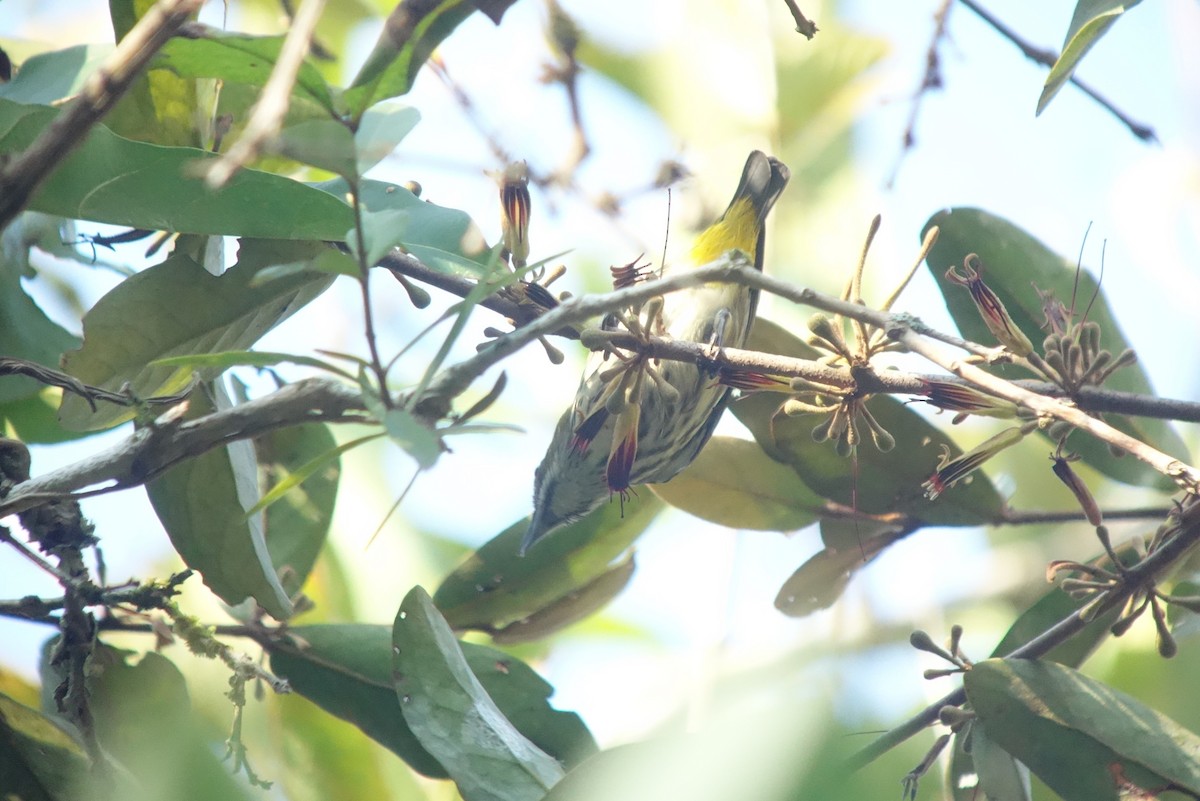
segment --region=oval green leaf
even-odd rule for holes
[[[474,675],[454,634],[423,588],[417,586],[408,593],[396,617],[392,635],[393,682],[403,716],[422,745],[437,758],[455,782],[464,801],[538,801],[565,775],[560,764],[522,735],[505,716]]]
[[[384,24],[377,42],[342,98],[351,116],[357,120],[370,107],[381,100],[406,94],[411,87],[418,71],[441,41],[451,34],[455,28],[475,11],[480,10],[498,25],[503,14],[515,0],[488,0],[484,2],[464,2],[460,0],[441,0],[441,2],[397,6]]]
[[[644,531],[662,508],[662,503],[649,492],[642,490],[639,496],[626,504],[624,510],[615,502],[604,505],[576,523],[567,526],[541,541],[523,557],[518,555],[518,548],[528,526],[528,517],[513,525],[481,547],[443,581],[433,599],[454,629],[475,629],[491,632],[506,628],[551,606],[570,594],[577,592],[608,571],[612,565]]]
[[[25,292],[20,280],[24,266],[6,261],[0,264],[0,352],[3,356],[28,360],[56,369],[64,352],[79,346],[78,339],[47,317],[33,299]],[[31,398],[39,394],[43,386],[32,378],[20,376],[4,376],[0,383],[0,404]],[[12,225],[19,226],[25,216],[19,216]]]
[[[181,233],[284,239],[339,241],[353,224],[352,210],[343,201],[289,178],[251,169],[239,170],[224,188],[211,190],[197,174],[204,163],[218,157],[203,149],[155,145],[124,138],[98,124],[79,147],[57,167],[32,197],[27,208],[69,218]],[[28,148],[57,119],[57,112],[47,107],[22,105],[0,98],[0,154],[16,154]]]
[[[6,797],[32,801],[68,801],[82,797],[80,791],[94,782],[92,765],[82,744],[66,731],[42,713],[0,693],[0,786]]]
[[[1036,113],[1040,114],[1070,78],[1081,60],[1091,48],[1111,27],[1123,13],[1138,4],[1141,0],[1078,0],[1064,43],[1063,49],[1047,77],[1037,105]]]
[[[219,757],[217,735],[192,708],[185,678],[173,662],[158,653],[147,653],[135,664],[127,663],[125,654],[109,647],[97,647],[89,663],[89,686],[97,736],[104,751],[115,756],[136,780],[136,789],[114,795],[113,799],[169,799],[180,801],[246,801],[256,798]]]
[[[301,590],[324,545],[332,518],[341,471],[340,450],[329,426],[321,423],[308,424],[277,430],[255,440],[254,446],[264,489],[270,490],[294,477],[298,479],[278,500],[267,506],[263,528],[271,563],[287,594],[293,597]]]
[[[188,566],[200,573],[206,585],[226,603],[235,606],[251,596],[277,620],[286,620],[292,613],[292,604],[277,575],[266,543],[261,515],[246,517],[246,512],[258,499],[257,468],[251,443],[241,441],[213,449],[178,464],[146,484],[147,495],[172,544]],[[195,419],[215,411],[203,386],[192,393],[186,419]]]
[[[529,642],[546,637],[584,619],[602,608],[624,589],[632,577],[636,565],[632,551],[617,564],[579,589],[566,595],[535,613],[495,632],[493,636],[494,642],[501,645],[511,645]]]
[[[65,370],[88,384],[118,391],[127,384],[135,396],[142,398],[178,392],[191,381],[191,369],[151,366],[150,362],[166,357],[244,349],[323,292],[335,279],[323,274],[304,272],[288,275],[258,286],[251,285],[257,272],[268,265],[310,261],[326,248],[322,243],[243,240],[238,264],[216,277],[186,255],[175,254],[166,261],[130,277],[100,299],[84,318],[84,342],[82,348],[66,355]],[[135,413],[124,407],[102,404],[95,414],[83,399],[67,395],[60,410],[60,419],[65,427],[88,430],[110,427],[131,418]],[[206,379],[220,372],[219,367],[200,371]]]
[[[1200,737],[1140,702],[1074,670],[1053,662],[991,659],[974,665],[963,677],[967,696],[990,739],[1025,764],[1066,801],[1113,800],[1127,796],[1135,787],[1152,794],[1172,783],[1192,794],[1200,793]]]
[[[273,672],[288,679],[294,690],[333,715],[355,724],[374,740],[387,747],[424,775],[446,778],[446,769],[419,744],[401,713],[392,682],[391,626],[358,624],[327,624],[290,627],[289,637],[267,643]],[[577,714],[554,710],[547,701],[554,689],[523,662],[495,649],[465,642],[461,645],[473,672],[507,718],[538,747],[570,767],[596,751],[596,744]]]
[[[655,494],[671,505],[705,520],[732,528],[781,531],[794,531],[816,521],[823,502],[789,467],[769,457],[757,443],[717,435],[709,441],[692,464],[669,482],[651,487]]]
[[[149,65],[148,70],[166,69],[183,78],[209,78],[261,87],[267,82],[277,60],[284,41],[284,36],[256,36],[227,32],[207,26],[193,26],[189,37],[174,37],[166,43]],[[334,109],[329,89],[319,72],[311,63],[303,62],[290,89],[292,94],[306,99],[333,113]]]

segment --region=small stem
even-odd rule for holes
[[[0,526],[0,541],[9,544],[28,560],[35,564],[38,568],[50,575],[64,587],[69,587],[75,584],[75,580],[43,558],[34,550],[15,538],[6,527]]]
[[[380,400],[386,409],[390,409],[394,406],[392,397],[387,385],[387,369],[383,364],[379,353],[373,319],[373,315],[369,284],[371,265],[367,264],[366,242],[359,183],[357,178],[350,182],[355,224],[356,256],[360,271],[359,281],[363,306],[365,335],[369,349],[371,366],[379,385]]]

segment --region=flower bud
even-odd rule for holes
[[[500,178],[501,223],[504,248],[509,253],[513,268],[525,267],[529,253],[528,228],[531,211],[531,199],[528,187],[528,170],[525,161],[509,163]]]
[[[1028,338],[1014,322],[999,298],[982,280],[982,262],[977,254],[971,253],[965,258],[961,275],[953,266],[946,272],[946,278],[954,283],[967,288],[985,324],[998,341],[1016,356],[1024,357],[1033,352],[1033,346]]]

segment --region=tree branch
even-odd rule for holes
[[[973,385],[970,381],[954,376],[915,373],[892,370],[877,371],[869,375],[869,385],[863,386],[863,373],[843,367],[835,367],[816,361],[736,348],[722,348],[716,363],[740,369],[788,377],[802,377],[812,381],[848,389],[857,388],[865,392],[922,395],[930,381]],[[1200,423],[1200,403],[1110,390],[1099,387],[1084,387],[1072,398],[1080,409],[1093,412],[1127,414],[1151,418]],[[712,362],[711,355],[706,346],[693,342],[654,337],[644,339],[627,332],[605,332],[605,339],[616,348],[653,357],[688,362]],[[1018,380],[1010,383],[1036,394],[1057,398],[1068,397],[1062,388],[1049,382],[1034,380]]]
[[[192,421],[155,424],[138,430],[125,441],[81,461],[19,484],[0,503],[0,517],[20,512],[70,493],[104,482],[113,482],[105,492],[139,485],[160,474],[174,464],[234,440],[251,438],[276,429],[312,422],[330,421],[361,422],[366,418],[352,413],[365,408],[357,388],[324,379],[308,379],[288,385],[269,395]]]
[[[1031,409],[1039,415],[1061,419],[1131,453],[1183,484],[1197,485],[1197,470],[1087,415],[1083,409],[1200,419],[1200,406],[1096,389],[1083,391],[1071,402],[1038,393],[1062,391],[1042,382],[1008,382],[953,357],[929,341],[934,339],[977,350],[981,347],[929,329],[910,315],[884,313],[766,276],[737,259],[730,258],[699,268],[603,294],[572,298],[495,341],[477,354],[441,371],[422,394],[400,399],[431,426],[448,414],[452,400],[464,392],[479,375],[535,339],[611,311],[646,302],[658,295],[716,281],[732,282],[771,292],[791,301],[850,318],[886,331],[909,349],[937,363],[969,383]],[[96,492],[107,492],[141,484],[180,461],[233,440],[251,438],[271,430],[313,421],[362,422],[364,406],[358,389],[323,379],[307,379],[245,404],[189,422],[160,424],[139,430],[125,442],[75,464],[17,485],[0,504],[0,516],[21,512],[39,504],[103,482],[113,482]],[[798,375],[837,385],[851,386],[849,372],[807,361],[728,348],[722,353],[725,363],[786,375]],[[698,344],[652,340],[644,344],[612,334],[615,345],[694,362],[703,355]],[[869,391],[919,394],[925,376],[881,371]]]
[[[203,0],[160,0],[137,23],[118,44],[115,50],[98,70],[88,78],[79,96],[72,100],[40,137],[0,173],[0,231],[23,209],[37,187],[83,140],[92,127],[111,110],[158,51],[203,4]]]

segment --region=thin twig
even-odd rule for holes
[[[322,12],[325,0],[302,0],[300,7],[294,17],[270,76],[265,84],[257,101],[251,111],[243,133],[227,152],[215,160],[209,162],[205,172],[206,183],[212,188],[219,188],[225,185],[237,171],[256,158],[267,145],[278,136],[289,105],[291,92],[302,64],[309,51],[316,25]]]
[[[367,344],[370,357],[370,365],[378,383],[379,397],[383,407],[390,410],[393,406],[393,400],[387,385],[387,368],[383,363],[378,348],[377,338],[375,332],[373,306],[370,293],[370,285],[371,265],[367,263],[366,239],[359,180],[356,178],[351,184],[351,196],[354,219],[355,250],[354,254],[360,270],[359,281],[363,313],[364,334]]]
[[[158,51],[203,4],[203,0],[161,0],[140,19],[119,43],[100,68],[87,79],[80,94],[70,102],[38,139],[0,173],[0,231],[21,211],[36,188],[84,139],[89,131],[111,110]]]
[[[1048,68],[1053,68],[1061,55],[1052,49],[1035,47],[974,0],[958,0],[964,5],[1017,47],[1029,59]],[[1088,85],[1073,75],[1068,80],[1114,116],[1131,131],[1133,135],[1143,141],[1156,142],[1157,138],[1153,128],[1134,120]]]
[[[1016,510],[1004,508],[997,519],[990,521],[989,525],[1000,526],[1009,525],[1013,526],[1084,521],[1086,517],[1083,511],[1078,509],[1061,511],[1029,510]],[[1124,509],[1104,510],[1105,521],[1125,520],[1163,520],[1172,509],[1165,507],[1149,506]]]
[[[689,278],[701,274],[710,276],[708,280],[729,281],[772,293],[791,301],[862,321],[886,330],[890,336],[907,348],[990,393],[1031,409],[1041,417],[1061,420],[1131,454],[1173,480],[1188,492],[1195,492],[1200,486],[1200,471],[1193,467],[1144,443],[1085,413],[1073,404],[1036,394],[987,372],[954,356],[933,342],[935,332],[910,315],[884,313],[815,292],[733,264],[702,267],[691,273]]]
[[[65,587],[71,586],[74,582],[73,578],[43,558],[33,549],[14,537],[6,527],[0,526],[0,542],[10,545],[22,556],[31,562],[44,572],[55,578],[59,583]]]
[[[376,265],[388,270],[397,276],[403,275],[463,298],[467,297],[475,287],[477,282],[460,276],[440,272],[426,265],[414,256],[393,250]],[[498,293],[494,293],[480,301],[479,305],[497,313],[508,319],[517,327],[527,324],[540,316],[538,309],[532,305],[522,306]],[[555,336],[573,339],[579,339],[579,330],[570,324],[548,333]]]
[[[812,40],[819,29],[814,22],[805,17],[795,0],[785,0],[785,3],[792,15],[796,26],[796,31],[805,36],[807,40]]]
[[[1086,415],[1083,410],[1120,412],[1200,421],[1200,404],[1146,397],[1097,389],[1082,389],[1074,399],[1077,407],[1044,395],[1062,391],[1042,382],[1007,382],[952,358],[924,337],[951,342],[956,338],[937,334],[909,316],[883,313],[766,276],[733,260],[729,260],[604,294],[572,298],[511,333],[500,337],[476,355],[443,370],[412,405],[430,427],[447,415],[451,402],[485,371],[537,338],[635,303],[643,303],[657,295],[715,281],[742,283],[815,308],[857,319],[887,331],[966,380],[996,395],[1028,405],[1042,415],[1058,417],[1125,449],[1172,476],[1188,479],[1194,470]],[[177,425],[141,429],[124,442],[83,461],[19,484],[0,504],[1,517],[103,482],[112,482],[103,492],[139,485],[175,463],[231,441],[306,422],[363,422],[363,402],[358,389],[322,379],[307,379],[245,404]],[[845,375],[834,368],[775,355],[725,349],[726,363],[770,373],[807,376],[839,385]],[[612,341],[624,348],[694,362],[701,354],[699,345],[653,339],[645,344],[613,334]],[[915,394],[922,380],[951,379],[880,371],[876,390]]]
[[[889,189],[894,185],[897,175],[906,155],[915,146],[917,121],[923,100],[930,91],[942,88],[943,84],[940,65],[939,47],[946,34],[948,15],[955,0],[943,0],[934,15],[934,31],[926,52],[926,66],[920,83],[912,99],[909,117],[904,132],[901,151],[886,184]]]

